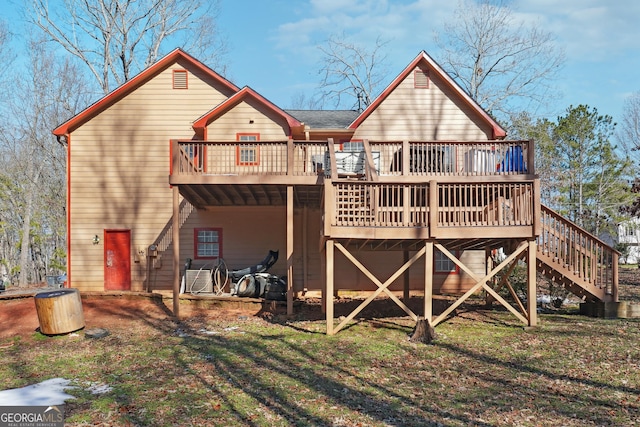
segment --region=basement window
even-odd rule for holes
[[[194,231],[194,255],[195,259],[205,259],[220,258],[222,255],[222,228],[196,228]]]
[[[187,70],[173,70],[173,89],[188,89],[188,79]]]
[[[239,144],[236,148],[236,164],[240,166],[255,166],[259,164],[259,148],[257,144],[243,143],[245,144]],[[259,141],[259,134],[239,133],[236,136],[237,141]]]
[[[429,89],[429,84],[430,80],[429,75],[429,71],[427,70],[423,70],[419,69],[414,71],[414,88],[421,89]]]
[[[458,274],[458,266],[450,259],[446,256],[439,250],[435,249],[434,252],[434,269],[435,273],[448,274]],[[454,251],[453,256],[459,257],[458,253]]]

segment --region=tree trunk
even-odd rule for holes
[[[27,285],[29,281],[29,274],[30,248],[31,214],[33,199],[33,193],[35,190],[30,186],[27,194],[25,194],[26,199],[26,204],[23,215],[22,231],[21,248],[19,266],[20,270],[19,279],[19,286],[23,287]]]
[[[429,344],[436,338],[435,332],[429,321],[423,318],[418,318],[417,322],[412,335],[409,342],[419,343],[418,342]]]

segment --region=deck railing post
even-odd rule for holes
[[[534,180],[533,185],[533,197],[530,203],[533,203],[533,218],[534,236],[540,236],[542,232],[541,217],[541,203],[540,178]]]
[[[410,146],[409,141],[405,140],[403,141],[402,142],[402,157],[401,162],[402,160],[401,168],[402,174],[403,176],[407,176],[409,175],[410,167]]]
[[[534,141],[532,140],[528,140],[527,142],[526,140],[527,150],[527,173],[532,175],[535,174],[535,158]]]
[[[170,142],[170,175],[179,174],[181,170],[180,171],[179,157],[180,159],[179,152],[180,150],[178,140],[172,139]]]
[[[437,234],[436,230],[438,225],[438,188],[437,181],[431,180],[429,183],[429,233],[430,237],[435,238]]]
[[[333,180],[337,180],[338,178],[336,159],[335,148],[333,138],[328,138],[327,142],[328,146],[328,150],[330,159],[330,168],[331,173],[330,173],[332,181]]]
[[[289,176],[294,175],[294,150],[295,148],[294,143],[292,138],[287,139],[287,166],[286,175]]]
[[[334,184],[331,179],[325,177],[324,182],[324,236],[330,236],[332,226],[335,222],[336,199],[335,192]]]

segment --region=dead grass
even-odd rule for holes
[[[78,388],[69,391],[78,398],[66,404],[67,425],[138,426],[561,426],[640,426],[640,322],[635,320],[602,320],[567,314],[540,315],[540,327],[528,331],[507,312],[470,307],[436,328],[437,338],[433,345],[411,344],[408,339],[414,324],[407,318],[366,316],[333,337],[324,336],[325,321],[301,317],[291,320],[278,316],[264,318],[234,313],[228,316],[199,316],[179,323],[163,315],[118,317],[105,326],[112,334],[102,339],[86,339],[83,333],[48,338],[37,333],[0,340],[0,389],[18,387],[55,377],[71,379]],[[99,395],[88,391],[94,385],[108,385],[113,389]]]
[[[640,268],[636,265],[625,265],[619,267],[619,296],[620,300],[640,302]]]
[[[640,426],[640,320],[604,320],[579,316],[571,306],[539,317],[539,328],[527,329],[503,309],[485,310],[480,306],[464,305],[453,318],[436,327],[437,338],[431,346],[408,342],[415,323],[378,303],[366,309],[356,321],[332,338],[323,334],[326,328],[318,303],[291,319],[280,316],[259,317],[236,311],[205,311],[181,323],[169,317],[167,308],[150,301],[147,306],[131,302],[83,301],[85,314],[89,326],[108,328],[110,335],[101,339],[84,338],[84,332],[49,338],[31,330],[11,337],[0,335],[0,389],[19,387],[55,377],[70,379],[78,387],[69,391],[77,398],[65,404],[67,426],[524,426]],[[640,269],[620,268],[620,299],[640,301]],[[105,385],[111,387],[98,394],[90,391]],[[0,310],[0,317],[9,322],[8,310]],[[0,309],[12,306],[5,302]]]

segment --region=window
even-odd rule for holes
[[[194,230],[194,255],[195,259],[203,259],[218,258],[222,257],[222,228],[199,228]]]
[[[427,89],[429,89],[429,74],[428,70],[423,70],[419,69],[414,71],[414,88]]]
[[[342,151],[359,152],[364,151],[364,145],[363,141],[359,140],[349,140],[347,141],[343,141],[341,142],[339,147],[340,151]]]
[[[440,251],[436,249],[434,252],[434,269],[435,273],[458,273],[458,266],[450,259],[446,256]],[[454,252],[453,254],[458,258],[458,253]]]
[[[187,89],[188,87],[188,80],[187,71],[185,70],[173,70],[173,89]]]
[[[238,144],[236,151],[236,164],[242,166],[254,166],[259,164],[259,147],[255,144]],[[259,141],[259,134],[239,133],[236,136],[237,141]]]

